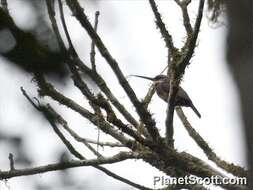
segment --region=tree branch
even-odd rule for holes
[[[153,12],[156,19],[156,24],[157,26],[160,30],[160,32],[165,42],[166,46],[168,49],[171,55],[175,55],[174,54],[177,50],[174,46],[172,36],[171,36],[166,28],[166,27],[163,21],[162,20],[161,15],[158,10],[157,6],[154,0],[149,0],[149,2]]]
[[[68,31],[65,19],[63,8],[62,1],[60,0],[58,0],[59,7],[60,13],[60,17],[64,31],[65,34],[69,45],[69,49],[72,56],[76,56],[78,55],[74,47],[70,36]]]
[[[174,57],[173,62],[169,67],[168,74],[169,72],[170,82],[170,87],[168,101],[167,112],[167,116],[165,124],[166,126],[166,135],[167,143],[171,145],[173,148],[173,135],[174,131],[173,126],[174,108],[174,104],[177,92],[178,92],[178,87],[180,82],[180,78],[181,76],[184,72],[186,66],[188,65],[191,58],[194,52],[195,47],[199,31],[203,13],[204,4],[205,0],[200,0],[198,11],[198,15],[196,20],[195,23],[194,30],[192,35],[188,35],[187,40],[187,41],[182,49],[182,54],[179,58],[175,56]],[[178,1],[181,6],[183,2],[179,2],[179,0],[175,0]],[[187,2],[185,2],[185,7],[187,4]]]
[[[59,26],[58,28],[57,22],[55,18],[55,12],[54,5],[54,1],[48,0],[46,0],[46,3],[49,17],[52,27],[53,30],[56,37],[58,43],[62,51],[62,52],[66,53],[67,52],[66,48],[59,31]]]
[[[202,161],[190,155],[183,153],[178,153],[174,150],[166,147],[168,146],[161,144],[157,145],[151,142],[145,141],[144,142],[140,142],[144,145],[150,147],[154,152],[158,154],[160,159],[164,160],[164,163],[165,161],[167,167],[170,166],[174,166],[182,169],[183,170],[198,176],[202,177],[206,177],[214,175],[218,175],[219,174],[215,171],[209,166]],[[135,147],[131,145],[126,143],[132,149]],[[151,157],[146,152],[145,157]],[[93,124],[97,125],[97,122]],[[104,130],[104,127],[100,129]],[[114,136],[114,133],[110,135]],[[100,122],[100,126],[101,124],[103,122]],[[64,101],[62,102],[66,102],[68,101]]]
[[[91,48],[90,57],[90,61],[92,66],[92,70],[95,71],[96,71],[95,56],[96,52],[95,54],[95,44],[93,40],[92,39]],[[97,32],[98,21],[99,13],[100,15],[99,11],[96,11],[95,15],[94,28],[95,32]]]
[[[208,159],[212,161],[219,167],[232,174],[236,176],[244,177],[248,175],[246,171],[244,169],[239,166],[235,165],[232,163],[228,163],[225,161],[219,158],[216,154],[208,144],[197,132],[191,125],[187,119],[183,111],[180,107],[177,107],[176,110],[179,117],[188,133],[198,145],[204,152],[208,158]]]
[[[81,71],[88,75],[96,84],[100,89],[106,96],[119,112],[124,116],[126,120],[130,123],[136,128],[137,128],[139,124],[138,123],[133,117],[118,100],[113,94],[107,85],[104,79],[96,72],[95,72],[89,68],[79,59],[74,59],[75,63]]]
[[[70,152],[70,153],[81,160],[85,160],[86,158],[79,153],[72,145],[64,136],[58,128],[55,123],[55,122],[50,119],[50,117],[46,117],[53,128],[55,132],[62,141],[67,148]],[[98,165],[99,166],[92,166],[95,168],[100,170],[109,176],[122,182],[141,190],[151,190],[151,189],[133,182],[114,173],[107,169],[103,167]],[[42,110],[41,110],[39,106],[35,105],[31,99],[24,90],[22,87],[21,90],[23,94],[34,107],[39,111],[43,112],[43,115],[46,116],[44,111]],[[64,121],[61,121],[61,119],[64,119],[58,114],[56,114],[55,119],[56,117],[58,121],[64,125]],[[53,111],[53,114],[57,113],[52,109],[51,109],[47,111]],[[98,153],[96,151],[92,151],[96,154]],[[12,166],[11,169],[14,168],[14,162],[13,164],[13,168]],[[59,116],[61,117],[58,117]],[[101,158],[101,155],[100,156]]]
[[[187,65],[189,65],[189,62],[194,52],[198,36],[200,29],[203,13],[204,8],[205,0],[199,0],[199,4],[197,17],[195,23],[193,31],[193,34],[190,36],[188,36],[187,41],[185,44],[185,46],[183,49],[187,52],[185,52],[183,57],[182,58],[177,64],[176,71],[176,75],[179,76],[184,73],[184,71]]]
[[[81,142],[85,144],[86,146],[88,142],[89,143],[94,144],[102,146],[117,147],[124,147],[126,146],[122,144],[117,142],[98,142],[95,140],[90,139],[81,137],[73,130],[69,127],[67,121],[59,114],[51,108],[52,112],[56,115],[55,116],[61,124],[66,131],[78,142]]]
[[[65,169],[78,167],[85,166],[96,166],[106,164],[110,164],[122,161],[129,159],[134,159],[141,158],[140,154],[129,152],[120,152],[114,156],[105,158],[101,158],[88,160],[70,160],[65,162],[50,164],[42,166],[35,167],[23,169],[18,169],[7,171],[0,171],[0,179],[9,179],[14,177],[21,176],[31,175],[43,173],[51,171],[63,170]]]
[[[105,59],[110,66],[117,78],[120,84],[135,107],[137,112],[141,119],[144,123],[151,137],[155,140],[161,140],[161,138],[157,129],[155,126],[156,124],[154,120],[151,115],[144,106],[138,99],[135,93],[124,76],[117,62],[112,56],[107,49],[101,39],[95,31],[91,24],[88,20],[87,16],[84,14],[83,9],[80,5],[77,0],[68,0],[66,1],[69,7],[73,14],[80,23],[85,29],[96,45],[101,54]]]
[[[187,36],[191,36],[193,32],[192,26],[191,25],[189,16],[188,12],[187,7],[191,2],[191,0],[175,0],[176,3],[180,6],[182,13],[183,18],[183,22],[185,29],[187,33]]]
[[[110,125],[106,122],[104,120],[102,116],[95,114],[93,114],[86,109],[82,107],[78,104],[72,100],[66,97],[54,89],[54,88],[51,84],[47,83],[43,77],[41,76],[36,76],[37,83],[40,88],[38,91],[41,96],[48,96],[50,97],[61,104],[66,106],[75,111],[84,117],[88,119],[92,123],[97,126],[104,132],[111,135],[113,137],[119,141],[123,144],[127,145],[130,147],[134,147],[135,143],[126,138],[123,134],[121,134],[117,131]]]
[[[107,120],[118,127],[125,132],[131,136],[138,139],[140,137],[136,133],[125,125],[121,120],[116,117],[116,115],[110,106],[110,105],[105,99],[101,98],[102,95],[100,95],[100,100],[98,98],[96,99],[87,86],[80,76],[75,66],[71,60],[70,60],[69,64],[68,64],[71,71],[73,73],[72,78],[74,82],[74,83],[86,97],[89,101],[90,104],[96,112],[99,112],[96,114],[101,114],[99,107],[104,108],[107,113]],[[59,4],[60,8],[61,18],[64,28],[65,33],[67,37],[70,47],[71,51],[71,53],[72,51],[74,56],[78,56],[72,44],[67,27],[65,21],[62,4],[61,5],[61,0],[59,0]]]

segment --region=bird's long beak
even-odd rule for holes
[[[147,76],[134,75],[129,75],[132,76],[142,78],[149,80],[154,81],[154,78],[146,77]]]

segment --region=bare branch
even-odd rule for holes
[[[189,16],[188,12],[187,7],[191,2],[191,0],[185,0],[179,1],[181,0],[175,0],[176,3],[180,6],[182,13],[183,19],[183,23],[188,36],[191,36],[193,32],[192,26],[191,25]]]
[[[87,160],[70,160],[65,162],[50,164],[47,165],[30,168],[23,169],[19,169],[7,171],[0,171],[0,179],[8,179],[19,176],[25,176],[30,175],[39,174],[51,171],[63,170],[65,169],[78,167],[85,166],[96,166],[106,164],[110,164],[122,161],[129,159],[137,159],[142,157],[137,153],[124,152],[120,152],[114,156],[105,158],[106,157],[102,158]]]
[[[177,66],[177,70],[176,75],[179,76],[183,73],[187,65],[189,65],[189,62],[194,52],[198,36],[200,29],[201,22],[202,20],[203,12],[204,8],[205,0],[199,0],[199,4],[197,17],[195,23],[193,31],[193,34],[190,36],[188,36],[188,39],[186,43],[184,48],[182,49],[186,50],[185,54],[182,58],[180,62],[178,62]]]
[[[99,169],[105,173],[109,176],[110,176],[129,185],[141,190],[154,190],[149,188],[146,187],[133,182],[127,179],[117,175],[108,170],[104,168],[101,167],[103,166],[95,166]]]
[[[155,93],[155,90],[154,85],[150,85],[152,86],[149,88],[147,93],[144,98],[142,102],[143,102],[146,107],[148,107],[149,103],[150,103],[152,98]]]
[[[93,40],[92,39],[91,48],[90,57],[90,61],[92,65],[92,70],[95,71],[96,71],[95,56],[96,52],[95,54],[95,44]],[[99,15],[99,11],[96,11],[95,15],[94,28],[95,32],[97,32],[98,20]]]
[[[55,18],[55,12],[54,5],[54,1],[48,0],[46,0],[47,7],[49,18],[50,19],[53,30],[56,36],[57,41],[60,47],[63,52],[67,52],[66,48],[59,31],[59,26],[58,28],[57,22]]]
[[[174,54],[177,50],[174,46],[172,36],[171,36],[166,28],[166,27],[163,21],[162,20],[161,16],[159,12],[156,4],[154,0],[149,0],[149,2],[153,12],[156,19],[156,24],[159,29],[160,29],[160,33],[161,33],[166,45],[166,46],[168,49],[171,55],[175,55]]]
[[[69,45],[71,55],[76,56],[77,56],[77,53],[74,47],[70,36],[68,31],[66,23],[64,14],[63,7],[61,0],[58,0],[59,8],[60,12],[60,16],[64,31],[65,34]]]
[[[53,113],[54,113],[58,120],[66,131],[70,132],[69,133],[76,141],[84,143],[86,145],[88,144],[86,143],[96,144],[101,146],[118,147],[126,147],[123,144],[116,142],[115,143],[111,142],[98,142],[95,140],[90,139],[81,137],[73,130],[69,127],[67,121],[59,114],[54,110],[52,109],[54,108],[49,107]]]

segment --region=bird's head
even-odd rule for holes
[[[162,82],[167,81],[169,80],[168,76],[164,75],[157,75],[157,76],[153,78],[154,83],[158,83]]]

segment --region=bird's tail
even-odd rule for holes
[[[201,115],[197,109],[192,103],[191,106],[190,106],[195,113],[200,119],[201,117]]]

